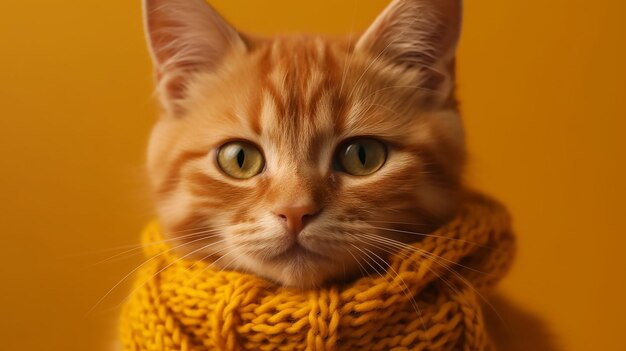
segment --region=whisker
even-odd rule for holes
[[[362,265],[360,262],[350,250],[346,250],[346,252],[347,252],[354,258],[356,263],[358,264],[360,272],[361,272],[361,276],[364,277],[368,275],[367,272],[367,271]]]
[[[192,268],[198,264],[200,262],[201,262],[205,261],[208,257],[219,255],[220,257],[215,260],[216,261],[211,262],[210,261],[202,272],[204,272],[206,269],[216,265],[216,263],[220,261],[222,259],[227,255],[231,254],[233,252],[237,249],[247,245],[244,243],[243,245],[239,243],[232,243],[229,245],[216,252],[213,252],[205,256],[200,259],[195,261],[189,268],[188,266],[188,270]],[[221,254],[219,253],[229,249],[233,249],[225,254]]]
[[[465,243],[477,246],[483,248],[488,249],[492,249],[485,246],[474,242],[462,239],[444,236],[433,234],[421,233],[402,230],[388,228],[382,227],[370,226],[374,229],[383,230],[393,232],[406,234],[417,235],[425,237],[430,237],[443,239],[456,241]]]
[[[194,261],[190,266],[185,269],[185,271],[190,271],[194,267],[200,262],[204,262],[208,258],[215,255],[219,255],[219,251],[224,251],[239,245],[235,243],[230,245],[229,245],[216,252],[213,252],[206,255],[199,259]],[[188,280],[192,281],[200,275],[207,271],[214,263],[207,263],[206,267],[192,275]],[[160,291],[156,298],[156,299],[160,299],[164,291]],[[224,256],[221,256],[216,262],[220,260]],[[161,272],[156,272],[155,276],[160,273]],[[219,241],[221,242],[226,241],[226,239]],[[227,256],[230,252],[226,254]],[[126,297],[129,298],[130,296]],[[220,242],[215,242],[218,243]]]
[[[137,244],[132,248],[116,254],[105,259],[99,261],[89,266],[90,267],[96,266],[104,263],[109,262],[114,259],[137,250],[140,254],[142,249],[158,245],[175,241],[178,241],[182,239],[186,239],[200,236],[204,236],[208,238],[219,236],[218,230],[209,231],[204,232],[196,233],[178,237],[156,241],[145,244]]]
[[[232,250],[227,253],[223,255],[214,262],[211,264],[214,265],[223,258],[231,254],[239,249],[243,249],[250,245],[249,243],[244,243],[243,245],[241,244],[235,244],[233,250]],[[225,265],[220,268],[219,272],[222,272],[226,270],[230,265],[236,261],[239,257],[235,257]]]
[[[508,324],[489,300],[482,294],[464,277],[460,273],[449,267],[440,264],[443,268],[447,270],[454,275],[471,289],[475,293],[479,296],[481,300],[490,307],[490,308],[496,315],[503,325],[508,328]],[[433,262],[437,263],[436,261]]]
[[[232,244],[227,246],[220,251],[231,250],[226,253],[221,255],[218,259],[212,262],[208,263],[206,267],[199,271],[194,274],[189,280],[193,280],[208,270],[216,267],[216,263],[223,259],[225,257],[236,251],[236,250],[241,248],[247,246],[247,242],[242,245],[237,243]],[[213,255],[219,254],[219,252],[215,253],[212,253],[203,257],[202,259],[195,262],[191,266],[187,268],[187,270],[191,269],[197,262],[203,261],[207,258]],[[223,272],[227,266],[231,264],[238,258],[236,257],[227,264],[227,265],[222,267],[218,272]]]
[[[404,294],[409,300],[414,308],[420,319],[424,332],[426,332],[426,327],[422,312],[418,304],[405,281],[400,276],[390,265],[389,267],[396,276],[402,283],[404,287],[401,287],[397,284],[402,290]],[[350,244],[358,250],[364,253],[370,260],[374,262],[383,270],[385,269],[381,264],[371,258],[371,256],[361,250],[357,245]],[[376,269],[372,267],[374,270],[390,284],[393,283],[376,270]],[[373,254],[384,262],[384,260],[370,250],[364,247],[364,249]],[[368,260],[368,265],[372,266],[370,265]]]
[[[168,232],[169,236],[177,235],[178,238],[184,238],[192,236],[199,233],[203,233],[207,230],[211,231],[212,230],[216,230],[218,229],[198,228],[192,228],[185,230]],[[134,244],[129,244],[112,247],[92,251],[78,254],[76,255],[86,255],[95,254],[124,249],[132,248],[146,244],[140,243],[132,243]],[[158,243],[162,243],[170,240],[166,239],[165,240],[155,241],[149,244]],[[185,234],[191,232],[191,233],[187,235],[178,235],[179,234]]]
[[[374,242],[383,246],[377,248],[391,255],[400,255],[404,259],[410,258],[410,253],[406,251],[398,250],[399,249],[392,250],[393,246],[388,243],[380,242]],[[438,273],[432,268],[428,267],[429,271],[437,276],[438,280],[442,281],[455,293],[460,296],[461,292],[455,287],[443,276]]]
[[[426,255],[435,259],[442,260],[448,263],[467,269],[480,274],[489,275],[493,275],[479,270],[448,259],[427,251],[423,249],[412,246],[390,238],[382,237],[372,234],[362,233],[363,235],[368,236],[372,240],[379,241],[377,242],[381,243],[385,241],[399,249],[411,250],[411,251],[420,253]]]
[[[375,223],[392,224],[411,225],[420,226],[425,224],[423,223],[414,223],[406,222],[388,221],[381,221],[369,220],[366,222],[371,223]]]
[[[475,293],[489,306],[504,325],[506,325],[506,323],[493,305],[466,279],[458,272],[450,267],[439,262],[438,259],[442,259],[443,260],[473,271],[482,274],[489,275],[493,275],[493,274],[480,271],[476,269],[462,265],[462,264],[451,261],[422,249],[417,248],[397,241],[389,238],[383,238],[396,243],[394,244],[398,245],[404,249],[416,249],[419,253],[427,256],[433,259],[433,262],[437,264],[451,273],[455,275],[458,279],[469,287]],[[379,237],[369,235],[378,239],[382,239]],[[378,241],[380,243],[384,242]]]
[[[200,238],[174,247],[160,253],[149,258],[129,272],[121,279],[110,289],[97,301],[95,305],[88,310],[87,315],[91,313],[95,308],[97,308],[104,299],[109,296],[114,289],[115,289],[131,275],[145,265],[162,255],[176,249],[202,240],[206,240],[206,238]],[[203,248],[194,251],[196,252]],[[126,301],[128,297],[123,300]],[[142,287],[145,283],[141,285]],[[139,290],[136,289],[132,291]]]
[[[184,255],[169,263],[165,266],[152,275],[151,277],[147,279],[141,284],[130,292],[116,307],[117,308],[121,307],[125,302],[148,283],[161,273],[178,262],[182,261],[186,258],[191,256],[197,252],[204,250],[214,245],[218,244],[227,240],[225,237],[224,239],[214,242],[210,243],[188,253]]]

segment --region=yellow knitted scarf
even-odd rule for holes
[[[173,351],[230,350],[449,350],[486,350],[489,346],[481,309],[481,292],[493,285],[502,277],[510,264],[514,249],[514,240],[510,228],[510,219],[505,209],[494,201],[479,195],[470,195],[456,218],[431,235],[412,245],[416,250],[401,251],[391,257],[387,271],[383,276],[367,276],[345,286],[333,286],[311,291],[302,291],[281,287],[250,274],[214,270],[204,262],[179,260],[162,241],[157,223],[149,224],[144,233],[145,250],[149,260],[138,274],[135,291],[122,311],[121,328],[124,350],[169,350]]]

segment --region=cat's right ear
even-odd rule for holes
[[[225,56],[234,50],[245,52],[246,45],[236,30],[229,24],[209,5],[203,0],[144,0],[144,21],[149,50],[155,67],[158,97],[167,114],[176,116],[181,114],[184,110],[180,103],[185,98],[188,81],[198,72],[209,72],[217,67]]]

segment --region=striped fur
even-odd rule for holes
[[[360,41],[301,35],[266,38],[245,37],[228,30],[219,43],[226,43],[217,62],[213,51],[210,64],[191,65],[183,55],[162,58],[168,67],[164,67],[155,56],[159,86],[168,90],[159,95],[164,109],[150,140],[148,164],[160,219],[170,238],[189,232],[210,231],[218,234],[209,248],[198,250],[196,258],[216,259],[221,267],[252,272],[286,285],[304,287],[315,286],[331,280],[346,279],[358,271],[353,245],[364,245],[358,235],[365,233],[414,242],[418,237],[374,229],[381,226],[419,232],[433,230],[454,214],[458,201],[464,157],[463,134],[453,90],[453,40],[438,55],[439,42],[429,42],[428,63],[406,62],[398,59],[396,43],[383,34],[394,21],[393,8],[406,3],[417,3],[413,11],[438,10],[435,0],[396,0]],[[350,176],[333,169],[333,159],[337,148],[344,140],[359,136],[375,137],[387,144],[389,150],[387,162],[377,173],[363,177]],[[216,150],[230,140],[248,140],[261,149],[266,161],[265,171],[252,179],[238,180],[225,176],[216,165]],[[304,202],[313,202],[320,211],[296,239],[289,235],[273,211],[276,206]],[[165,12],[150,10],[164,5],[175,6],[183,0],[148,1],[146,16],[168,16]],[[159,45],[189,47],[193,42],[171,44],[176,40],[191,40],[172,36],[167,41],[151,42],[152,50],[159,51]],[[458,26],[442,26],[444,12],[432,28],[438,31],[458,31]],[[418,43],[407,49],[405,37],[402,50],[416,50],[405,57],[422,57],[418,51],[425,48]],[[148,34],[168,29],[151,27],[150,23],[173,23],[177,18],[169,18],[165,21],[148,20]],[[224,23],[208,5],[203,11],[212,14],[204,19]],[[451,35],[425,35],[418,40],[424,41]],[[161,81],[176,76],[177,85],[171,86]],[[199,247],[189,244],[180,249],[188,253]],[[380,222],[409,222],[417,225],[384,224]],[[419,30],[427,34],[428,26],[421,21]],[[292,251],[295,239],[303,249]],[[452,17],[458,17],[459,6],[454,6]],[[206,6],[202,1],[190,0],[197,6]],[[440,3],[459,3],[454,0],[441,0]],[[186,62],[177,67],[176,58]],[[186,38],[202,37],[199,32]]]

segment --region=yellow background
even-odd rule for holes
[[[135,242],[140,228],[150,214],[142,168],[146,138],[155,113],[151,92],[151,70],[143,39],[139,0],[74,1],[0,1],[0,279],[0,348],[4,350],[104,350],[114,339],[115,306],[125,298],[128,287],[122,284],[91,312],[90,308],[140,260],[140,256],[93,265],[118,251],[101,250]],[[464,31],[459,57],[460,90],[471,155],[469,181],[503,199],[514,213],[520,248],[516,266],[501,287],[522,309],[542,317],[566,350],[625,350],[626,248],[625,216],[626,40],[626,2],[619,0],[466,0]],[[364,29],[387,1],[255,1],[213,0],[214,5],[242,30],[269,33],[281,31],[318,31],[335,34]]]

